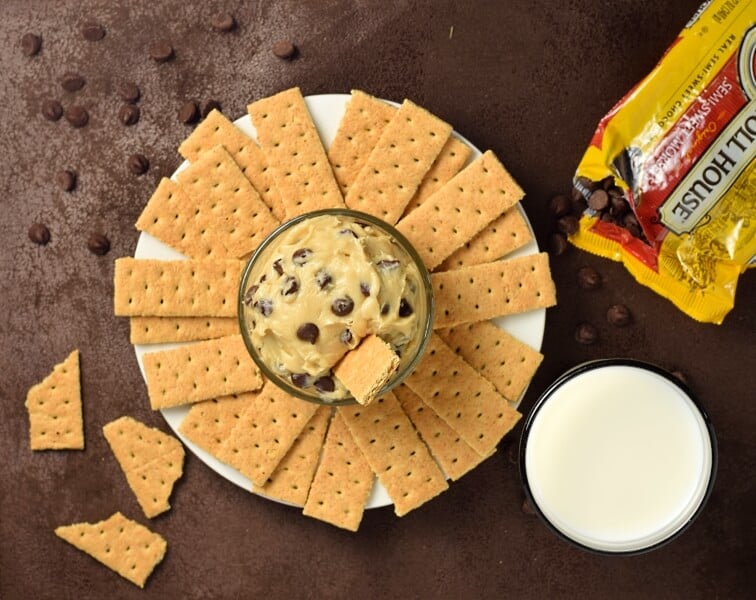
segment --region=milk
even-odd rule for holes
[[[579,543],[594,549],[613,552],[636,551],[661,542],[682,528],[691,518],[704,500],[712,474],[713,458],[712,439],[701,412],[683,390],[662,375],[638,366],[613,364],[579,373],[556,388],[539,407],[528,426],[524,457],[525,478],[534,501],[547,520],[560,532]]]

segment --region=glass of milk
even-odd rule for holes
[[[543,393],[526,419],[520,445],[520,471],[526,494],[536,512],[556,534],[584,549],[611,554],[632,554],[654,549],[680,534],[700,513],[713,487],[717,461],[716,438],[708,416],[687,387],[670,374],[653,365],[631,359],[606,359],[582,364],[565,373]]]

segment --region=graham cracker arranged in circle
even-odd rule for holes
[[[216,458],[220,458],[221,448],[230,435],[247,406],[252,403],[258,392],[246,392],[212,399],[193,404],[181,423],[179,431],[186,438]]]

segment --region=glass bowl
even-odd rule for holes
[[[349,233],[348,229],[367,232],[365,237],[371,239],[380,238],[382,243],[387,243],[400,261],[400,268],[405,268],[413,274],[410,289],[414,296],[410,314],[415,325],[410,337],[401,343],[399,368],[378,393],[379,397],[395,387],[413,370],[423,353],[432,331],[434,312],[433,292],[429,273],[416,251],[405,237],[389,224],[368,214],[346,209],[324,209],[303,214],[284,223],[266,237],[249,259],[242,274],[238,297],[238,314],[240,330],[249,353],[266,378],[272,381],[290,395],[312,402],[334,406],[352,404],[357,402],[333,376],[336,387],[334,391],[318,391],[311,382],[324,373],[310,373],[306,376],[285,368],[283,359],[276,365],[268,364],[264,356],[277,352],[287,360],[292,359],[292,344],[305,344],[303,351],[314,351],[321,354],[315,341],[311,341],[312,347],[306,345],[299,333],[283,335],[269,334],[265,338],[256,330],[258,319],[268,318],[277,308],[266,309],[262,304],[270,299],[254,299],[263,283],[267,286],[280,285],[275,295],[269,290],[271,301],[281,306],[301,300],[310,303],[288,308],[289,313],[277,313],[279,329],[292,330],[295,310],[308,310],[308,306],[333,320],[328,310],[323,310],[319,303],[327,302],[327,291],[320,296],[311,279],[300,282],[298,278],[284,272],[279,259],[282,246],[303,235],[313,235],[335,221],[323,217],[333,217],[346,226],[337,233]],[[398,298],[386,300],[382,307],[388,312],[387,305],[392,304],[397,313],[396,322],[402,316],[399,307],[407,305]],[[355,273],[364,265],[359,258],[341,258],[343,267],[350,268],[350,260],[354,260]],[[321,290],[330,289],[332,278],[327,273],[319,284]],[[317,344],[335,343],[333,336],[320,335],[318,330]],[[292,263],[284,263],[296,274],[297,264],[294,254],[290,254]],[[320,226],[308,229],[304,226],[316,220]],[[382,291],[390,289],[384,279],[380,279]],[[381,268],[390,269],[394,266],[388,259]],[[380,270],[375,262],[373,277],[379,277]],[[289,277],[297,281],[287,288],[285,281]],[[386,341],[392,342],[391,334],[383,335],[377,332]],[[370,300],[370,290],[360,290]],[[353,343],[350,326],[348,337],[349,343]],[[355,302],[355,314],[361,305]],[[280,314],[287,314],[288,319],[279,318]],[[292,374],[295,381],[305,387],[293,384]],[[359,239],[359,234],[352,232],[352,236]],[[354,280],[348,280],[349,285],[354,286]],[[321,252],[317,260],[324,260]],[[350,255],[342,252],[341,257]],[[376,293],[375,302],[379,301]]]

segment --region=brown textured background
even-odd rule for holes
[[[565,369],[592,357],[631,356],[685,372],[711,415],[720,441],[720,469],[714,493],[703,515],[679,540],[651,554],[630,558],[599,557],[569,547],[521,509],[522,495],[513,452],[519,430],[504,440],[498,453],[431,503],[399,520],[389,508],[368,511],[356,536],[301,516],[297,510],[260,499],[223,480],[191,455],[172,499],[173,510],[148,524],[168,539],[169,552],[142,592],[53,536],[58,524],[103,518],[117,510],[146,522],[101,434],[101,425],[125,413],[167,430],[161,415],[151,412],[128,336],[128,322],[113,317],[111,308],[113,259],[133,253],[138,235],[132,225],[162,175],[170,174],[180,161],[175,147],[191,130],[177,121],[177,110],[186,99],[219,100],[227,116],[241,116],[248,102],[298,84],[305,94],[346,92],[355,87],[388,99],[410,98],[446,120],[480,148],[493,148],[528,193],[524,203],[542,246],[552,229],[545,207],[551,195],[565,190],[599,118],[638,80],[649,71],[697,7],[697,0],[665,3],[648,0],[485,2],[395,0],[248,2],[2,0],[0,11],[0,346],[0,598],[155,598],[321,597],[746,598],[754,588],[756,552],[756,409],[754,398],[756,276],[742,277],[736,307],[722,326],[697,324],[630,278],[621,266],[572,250],[552,262],[560,306],[548,311],[543,363],[523,404],[526,411],[546,385]],[[32,453],[29,449],[24,394],[75,346],[81,349],[87,451]],[[45,98],[82,102],[91,113],[90,125],[80,130],[42,119],[39,108]],[[142,88],[141,121],[131,128],[118,123],[115,83],[131,78]],[[636,322],[627,329],[613,329],[603,320],[606,307],[621,300],[630,306]],[[574,287],[576,269],[593,264],[605,278],[603,288],[590,294]],[[573,328],[581,319],[595,323],[602,337],[597,345],[585,348],[572,341]],[[232,11],[240,26],[230,35],[211,31],[207,17],[220,8]],[[175,61],[157,66],[146,55],[149,43],[168,39],[176,49]],[[292,63],[275,59],[269,49],[280,37],[296,41],[301,53]],[[56,170],[68,167],[79,171],[79,185],[73,193],[60,192],[53,180]],[[91,231],[108,234],[113,248],[105,258],[92,255],[85,246]],[[92,44],[80,37],[79,26],[90,17],[107,27],[106,39]],[[150,173],[138,178],[126,171],[126,157],[137,150],[150,158]],[[85,75],[87,86],[76,94],[64,93],[57,82],[68,69]],[[32,245],[26,234],[34,221],[47,222],[53,239],[45,248]],[[42,52],[32,59],[22,55],[18,41],[26,31],[43,36]]]

